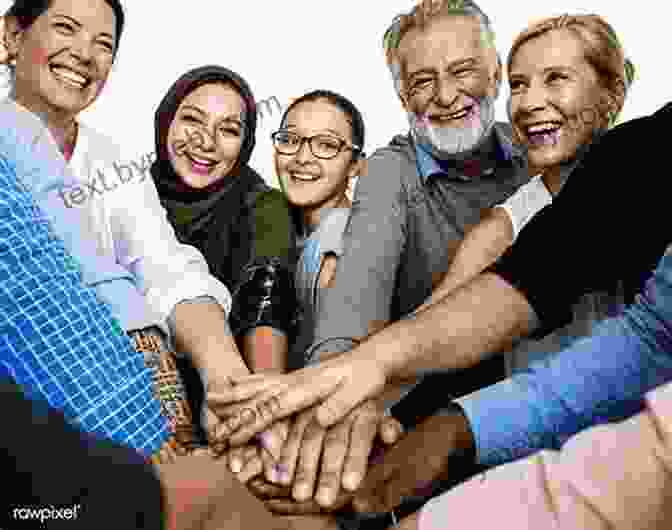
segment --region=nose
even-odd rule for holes
[[[448,108],[454,104],[459,95],[456,83],[453,81],[445,78],[436,79],[437,81],[435,92],[435,101],[443,107]]]
[[[92,56],[92,43],[83,35],[78,35],[73,37],[70,49],[71,54],[82,62],[87,63],[91,62]]]
[[[312,160],[313,156],[310,148],[308,139],[303,138],[299,147],[299,149],[295,156],[297,161],[302,162],[308,162]]]
[[[214,140],[206,130],[200,130],[196,129],[192,130],[186,129],[185,132],[187,139],[187,144],[191,150],[197,149],[203,151],[212,151],[214,148]]]

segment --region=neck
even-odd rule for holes
[[[560,166],[556,164],[556,166],[544,171],[542,176],[542,180],[544,184],[553,197],[557,196],[561,190],[563,185],[563,177]]]
[[[75,118],[71,113],[55,109],[45,103],[41,103],[28,98],[23,97],[13,92],[9,95],[14,101],[37,116],[49,130],[59,149],[64,154],[70,151],[75,142],[77,130],[77,124]]]
[[[345,193],[340,193],[321,204],[313,207],[307,207],[303,209],[303,217],[304,223],[310,233],[318,226],[321,220],[328,211],[332,209],[341,207],[350,208],[352,205]]]

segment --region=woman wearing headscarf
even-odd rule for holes
[[[248,165],[254,147],[257,115],[253,93],[245,80],[233,71],[213,64],[194,69],[181,76],[172,86],[158,106],[155,116],[155,137],[157,158],[150,170],[163,205],[180,241],[196,247],[203,253],[213,274],[235,293],[230,325],[251,371],[284,371],[287,366],[288,345],[293,333],[296,303],[292,277],[295,244],[287,201],[281,192],[270,188],[256,171]],[[187,384],[195,406],[202,400],[198,381],[185,366]]]

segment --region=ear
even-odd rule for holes
[[[368,169],[368,160],[365,158],[360,156],[357,160],[353,160],[350,165],[347,175],[349,180],[350,180],[357,176],[360,177],[364,177]]]
[[[17,57],[23,39],[24,31],[19,27],[18,20],[14,17],[2,17],[2,21],[4,21],[4,32],[3,29],[3,25],[0,23],[0,34],[2,34],[3,43],[8,55],[7,60],[9,62]]]
[[[501,59],[500,54],[496,52],[496,59],[497,63],[493,75],[494,79],[493,80],[495,84],[495,99],[498,98],[503,78],[503,68]]]

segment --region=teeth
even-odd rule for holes
[[[467,115],[469,111],[467,110],[469,109],[464,109],[466,110],[461,111],[450,116],[451,119],[458,119],[463,117]]]
[[[437,121],[448,121],[458,119],[460,119],[464,117],[469,113],[469,109],[465,109],[463,110],[453,114],[440,116],[437,118],[436,117]]]
[[[52,67],[52,71],[59,77],[71,82],[75,84],[81,88],[88,83],[87,79],[79,74],[68,69],[60,67]]]
[[[548,123],[539,124],[528,127],[527,130],[528,134],[536,134],[546,132],[554,131],[560,128],[559,124],[551,122],[546,122]]]
[[[291,173],[291,177],[294,179],[304,181],[313,181],[318,179],[320,177],[311,174],[297,173]]]
[[[200,165],[208,166],[212,166],[216,164],[215,163],[211,161],[201,159],[192,155],[189,155],[192,161]]]

